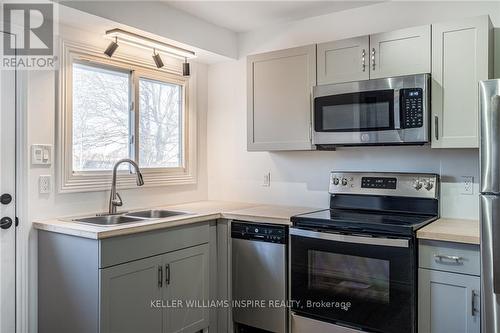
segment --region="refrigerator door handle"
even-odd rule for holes
[[[492,195],[481,195],[481,244],[482,266],[484,278],[492,278],[493,293],[500,294],[500,210],[500,196]]]
[[[480,99],[480,118],[481,116],[480,127],[481,132],[480,138],[481,192],[486,193],[500,193],[500,125],[500,80],[489,80],[480,82],[479,101]]]

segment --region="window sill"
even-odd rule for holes
[[[111,172],[105,172],[99,173],[74,173],[63,179],[59,188],[59,193],[69,193],[84,192],[105,191],[110,190],[112,174]],[[195,175],[180,171],[161,172],[149,170],[142,171],[144,182],[143,187],[154,187],[179,185],[196,184],[197,180]],[[131,174],[127,172],[119,172],[117,178],[117,187],[121,189],[128,189],[137,187],[135,174]]]

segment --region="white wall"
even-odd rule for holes
[[[194,47],[231,58],[237,58],[237,36],[235,32],[210,23],[175,8],[169,6],[161,1],[100,1],[62,1],[61,3],[68,6],[133,27],[182,43],[190,48]]]
[[[92,214],[107,210],[109,191],[64,194],[58,193],[54,182],[57,178],[55,172],[57,166],[55,158],[51,167],[29,166],[27,178],[29,196],[24,204],[28,207],[28,217],[22,221],[23,225],[20,237],[28,237],[28,262],[20,265],[25,264],[29,279],[27,290],[29,299],[29,332],[36,332],[37,296],[37,232],[31,228],[31,221],[36,219],[69,215]],[[197,113],[197,146],[198,180],[197,184],[177,186],[135,188],[127,190],[119,190],[124,202],[123,209],[129,209],[202,200],[207,200],[206,145],[207,86],[207,65],[194,63],[192,70],[192,83],[196,83],[195,98]],[[28,145],[24,148],[27,152],[32,144],[52,144],[56,148],[56,111],[58,107],[56,92],[57,73],[50,71],[31,71],[25,73],[27,77],[27,121]],[[102,38],[103,34],[67,26],[59,26],[59,31],[61,38],[94,46],[100,47],[104,50],[109,41]],[[38,194],[38,179],[39,175],[51,175],[53,183],[52,193],[48,194]],[[82,14],[80,26],[86,27],[84,23],[86,14]],[[127,46],[120,46],[119,51],[127,53]],[[54,153],[58,150],[54,147]]]
[[[236,200],[321,207],[328,207],[328,172],[332,170],[435,172],[442,176],[441,216],[478,219],[478,149],[433,150],[428,147],[343,148],[333,152],[246,152],[246,55],[261,52],[344,38],[464,17],[489,14],[495,26],[500,26],[500,2],[394,2],[374,5],[273,26],[240,35],[239,60],[209,66],[208,145],[208,191],[210,199]],[[460,176],[475,176],[475,195],[460,195]],[[263,174],[271,171],[271,187],[262,187]]]

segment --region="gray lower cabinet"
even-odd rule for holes
[[[425,269],[419,269],[419,333],[480,333],[480,318],[479,314],[480,304],[480,277]]]
[[[103,332],[115,333],[156,332],[160,333],[195,332],[209,326],[209,315],[208,310],[202,306],[209,299],[208,280],[208,265],[209,249],[207,244],[189,248],[104,269],[101,274],[101,316],[102,320],[101,327]]]
[[[163,309],[152,308],[150,302],[163,299],[163,290],[159,284],[159,268],[162,267],[162,256],[155,256],[153,257],[139,260],[108,268],[101,270],[101,331],[112,333],[117,332],[128,333],[143,332],[158,333],[162,332]]]
[[[419,251],[418,290],[418,333],[480,333],[480,303],[479,248],[475,245],[462,244],[446,242],[428,241],[420,241]]]
[[[217,315],[205,306],[211,297],[216,296],[216,272],[210,272],[210,267],[217,267],[216,221],[207,221],[189,225],[97,240],[44,231],[38,231],[38,306],[39,310],[38,329],[40,333],[175,333],[193,333],[209,329],[217,332]]]
[[[165,324],[165,328],[164,332],[168,333],[189,332],[195,332],[203,329],[209,326],[209,312],[206,306],[209,296],[209,250],[208,245],[202,245],[166,254],[164,257],[165,267],[166,285],[164,299],[171,301],[176,301],[182,303],[182,307],[177,307],[171,308],[164,312]]]

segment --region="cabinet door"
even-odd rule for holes
[[[317,46],[317,77],[318,85],[363,80],[369,79],[369,36],[363,36],[361,37],[353,38],[319,44]]]
[[[316,50],[315,45],[295,48],[251,56],[248,57],[247,82],[248,143],[247,147],[248,151],[293,150],[308,150],[312,149],[311,136],[311,120],[312,88],[316,83]]]
[[[164,260],[166,268],[166,278],[165,299],[171,301],[177,301],[183,305],[169,308],[165,312],[165,333],[172,333],[181,332],[183,333],[196,332],[209,326],[209,309],[202,306],[207,304],[209,297],[209,246],[206,244],[169,253],[164,256]]]
[[[419,333],[480,333],[480,277],[425,269],[419,269],[419,298],[418,313],[419,317],[418,326]]]
[[[162,291],[160,271],[162,267],[162,256],[156,256],[149,258],[135,261],[100,270],[101,272],[101,333],[135,333],[139,332],[158,333],[162,332],[163,309],[151,307],[151,301],[162,300]]]
[[[370,36],[370,79],[426,73],[431,73],[431,27],[427,25],[371,35]]]
[[[479,146],[478,82],[489,78],[491,71],[491,56],[492,48],[489,44],[491,40],[489,18],[486,16],[474,18],[464,19],[452,22],[436,24],[432,26],[432,107],[433,116],[432,123],[432,148],[475,148]]]

